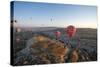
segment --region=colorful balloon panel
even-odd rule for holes
[[[70,25],[71,26],[68,26],[66,30],[67,34],[70,38],[74,36],[76,32],[76,28],[74,26]]]
[[[55,34],[56,37],[60,37],[61,33],[60,31],[56,31]]]

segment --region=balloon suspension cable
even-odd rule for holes
[[[70,38],[68,38],[67,43],[64,44],[66,44],[65,47],[67,46],[68,48],[72,48],[72,45],[70,43]]]
[[[56,35],[56,40],[58,40],[58,37]]]
[[[77,45],[76,50],[79,49],[80,45],[80,38],[78,38],[78,47]]]
[[[72,48],[72,46],[70,42],[71,38],[69,38],[68,41],[68,47],[71,48]]]

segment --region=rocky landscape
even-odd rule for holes
[[[36,29],[38,28],[32,29],[33,28],[29,29],[22,29],[22,27],[20,32],[14,31],[14,41],[13,39],[14,45],[13,43],[14,47],[13,46],[14,52],[13,54],[14,58],[14,65],[28,65],[33,64],[31,65],[42,64],[47,64],[62,63],[77,62],[92,61],[96,61],[97,59],[97,30],[95,29],[87,29],[89,28],[83,29],[77,29],[77,31],[75,37],[71,39],[69,40],[68,37],[67,38],[65,31],[64,33],[65,29],[63,28],[54,28],[48,27],[50,28],[39,28],[39,30]],[[56,39],[55,34],[54,36],[54,32],[57,30],[58,30],[62,32],[62,34],[59,39]],[[69,42],[68,44],[68,39],[69,41]],[[80,46],[77,45],[81,44],[80,45]]]

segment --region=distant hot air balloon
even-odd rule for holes
[[[69,37],[70,38],[74,36],[76,32],[76,28],[73,26],[71,25],[66,28],[66,32]]]
[[[13,21],[16,23],[17,23],[17,20]]]
[[[53,19],[51,17],[50,21],[52,22]]]
[[[59,38],[61,34],[61,32],[60,31],[56,31],[55,34],[56,38]]]
[[[16,42],[19,43],[20,42],[20,38],[16,38]]]
[[[30,17],[30,20],[32,20],[32,17]]]
[[[21,30],[22,29],[18,28],[16,29],[17,33],[21,32]]]

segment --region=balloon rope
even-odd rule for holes
[[[57,41],[57,37],[56,35],[56,39]]]
[[[76,48],[77,50],[80,46],[80,38],[78,38],[78,46]]]
[[[56,35],[56,40],[60,40],[59,39]]]
[[[68,47],[71,48],[72,48],[72,45],[70,43],[70,38],[68,36]]]

